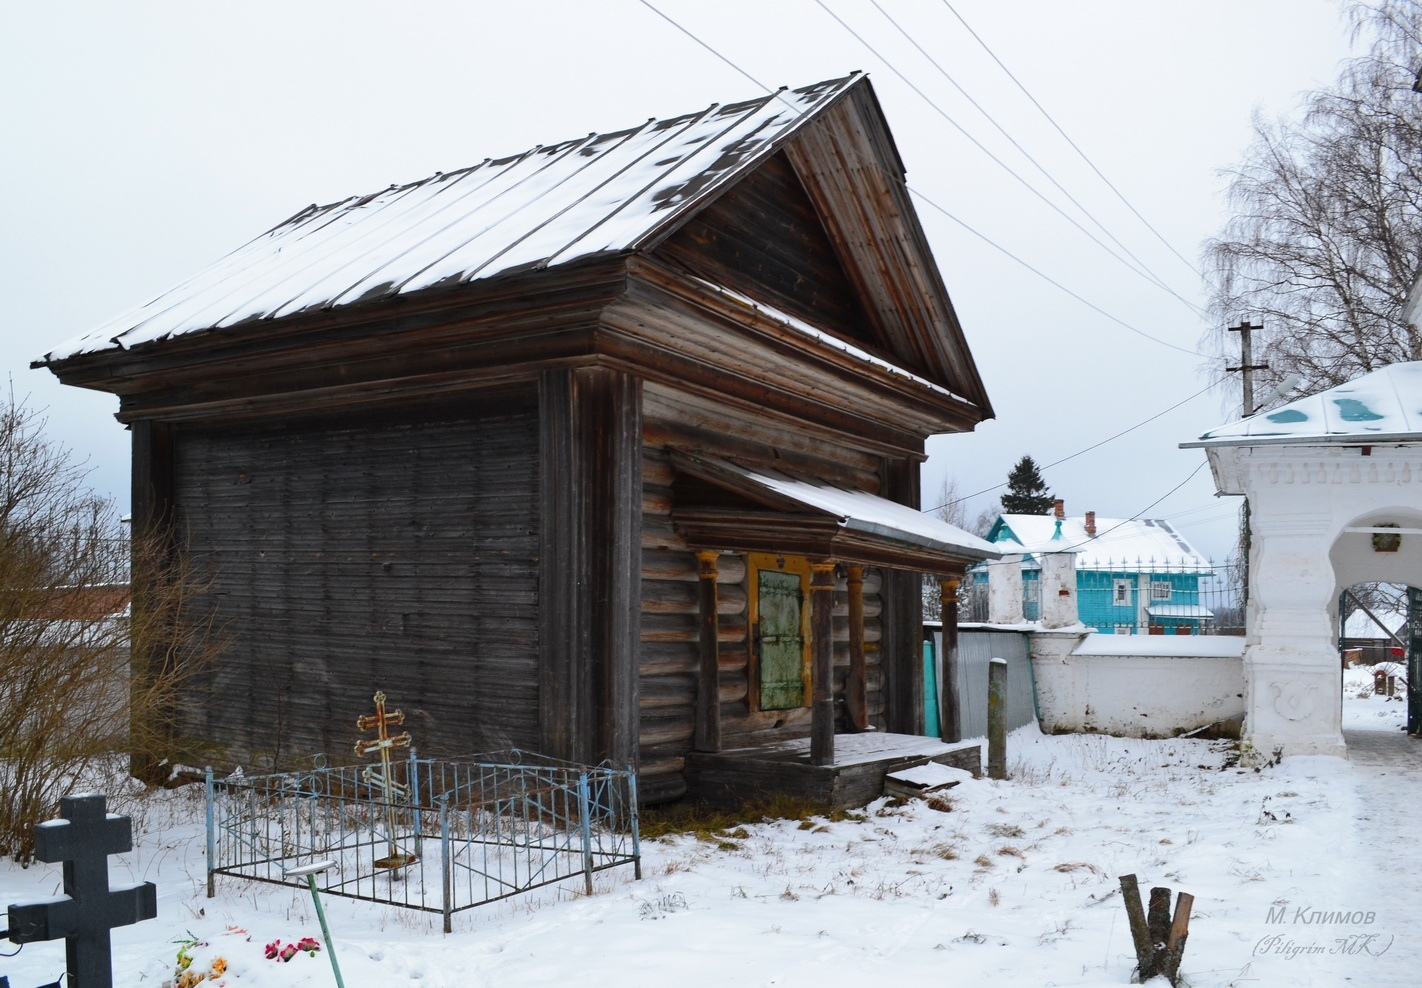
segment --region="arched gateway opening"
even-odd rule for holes
[[[1347,755],[1341,722],[1341,675],[1336,633],[1340,592],[1358,583],[1385,582],[1422,588],[1422,361],[1392,365],[1356,380],[1220,428],[1181,446],[1205,449],[1220,493],[1247,496],[1251,521],[1250,592],[1246,617],[1244,757],[1257,762],[1283,755]]]

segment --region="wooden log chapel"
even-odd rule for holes
[[[513,746],[565,759],[635,764],[646,803],[736,784],[733,753],[776,742],[814,766],[834,766],[850,735],[872,731],[882,747],[924,729],[920,574],[938,575],[948,596],[967,564],[997,555],[986,542],[917,512],[925,437],[970,429],[992,410],[905,188],[903,166],[868,78],[856,75],[558,144],[300,212],[164,295],[39,360],[65,383],[115,393],[132,434],[134,534],[169,532],[210,580],[204,598],[228,640],[207,703],[191,705],[176,728],[252,765],[350,749],[354,720],[378,687],[409,713],[421,752],[453,756]]]

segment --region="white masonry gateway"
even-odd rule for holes
[[[1422,587],[1422,361],[1395,364],[1341,385],[1219,428],[1181,447],[1205,449],[1220,494],[1244,494],[1249,502],[1252,536],[1244,666],[1246,690],[1244,735],[1246,755],[1256,762],[1281,755],[1347,755],[1341,731],[1341,678],[1336,636],[1338,599],[1343,589],[1360,582],[1385,582]]]

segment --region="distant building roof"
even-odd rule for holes
[[[1402,442],[1422,442],[1422,361],[1392,364],[1354,380],[1204,433],[1199,440],[1180,444],[1184,448],[1224,446],[1347,444]]]
[[[1344,620],[1341,631],[1341,637],[1348,639],[1390,639],[1390,634],[1405,637],[1407,622],[1407,615],[1405,611],[1386,604],[1381,604],[1370,607],[1373,613],[1386,628],[1382,627],[1366,612],[1359,608],[1351,611]]]
[[[323,206],[308,207],[165,294],[48,353],[42,363],[116,347],[125,348],[182,334],[404,294],[645,248],[673,226],[679,216],[716,195],[790,139],[801,124],[838,99],[863,77],[854,75],[664,120],[652,120],[630,129],[566,141]]]
[[[1011,514],[1000,515],[992,535],[1001,551],[1012,552],[1008,545],[1017,544],[1026,553],[1073,551],[1076,555],[1076,569],[1081,570],[1148,572],[1207,572],[1213,568],[1168,522],[1160,519],[1131,519],[1095,518],[1095,536],[1087,534],[1085,517],[1063,517],[1059,529],[1054,515]]]

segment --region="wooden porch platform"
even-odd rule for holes
[[[887,773],[932,761],[981,774],[981,751],[978,742],[943,743],[935,738],[872,732],[835,736],[835,764],[820,767],[810,764],[810,738],[795,739],[712,753],[694,752],[687,755],[685,769],[689,798],[712,807],[730,807],[781,796],[805,799],[824,806],[828,811],[862,806],[883,794],[884,780]]]

